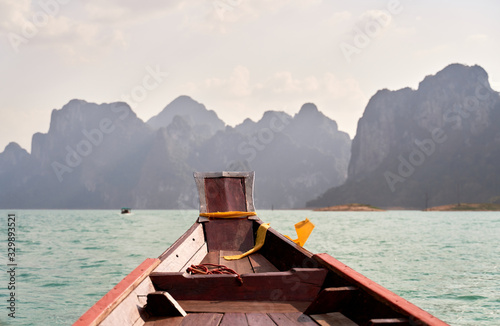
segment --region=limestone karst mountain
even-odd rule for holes
[[[494,200],[500,195],[500,123],[500,100],[499,93],[491,89],[486,71],[482,67],[453,64],[434,75],[425,77],[416,90],[406,88],[395,91],[381,90],[371,98],[358,125],[357,132],[352,144],[352,153],[348,171],[348,178],[345,184],[331,189],[315,200],[309,202],[308,206],[326,206],[355,202],[369,204],[381,207],[402,207],[419,208],[461,202],[486,202]]]
[[[97,104],[74,99],[59,110],[53,110],[48,133],[38,133],[33,136],[31,155],[16,144],[10,144],[0,155],[0,208],[116,208],[124,205],[136,208],[164,209],[197,208],[196,192],[192,175],[193,171],[244,170],[255,170],[261,191],[256,192],[256,203],[260,202],[263,208],[291,208],[303,206],[307,200],[319,195],[333,185],[339,185],[345,180],[349,155],[350,140],[348,135],[338,130],[336,123],[315,109],[311,111],[309,118],[303,116],[303,110],[293,118],[281,112],[268,111],[252,128],[229,127],[212,111],[187,96],[181,96],[168,105],[155,117],[146,123],[139,119],[126,103]],[[323,141],[309,143],[302,138],[314,129]]]

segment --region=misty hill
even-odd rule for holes
[[[381,207],[405,207],[422,208],[460,202],[487,202],[500,196],[500,94],[491,89],[486,71],[477,65],[471,67],[453,63],[433,76],[427,76],[419,85],[417,90],[406,88],[395,91],[383,90],[377,92],[370,100],[358,125],[357,132],[352,144],[352,154],[348,170],[348,178],[345,184],[331,189],[317,199],[309,202],[308,206],[328,206],[355,202],[369,204]]]
[[[290,208],[303,206],[307,200],[319,195],[333,185],[341,185],[347,177],[350,142],[348,135],[338,130],[335,122],[322,114],[311,104],[305,105],[297,115],[292,117],[282,112],[269,111],[257,122],[246,121],[236,128],[226,127],[213,111],[209,111],[201,104],[186,96],[181,96],[165,107],[163,111],[146,123],[139,119],[126,103],[97,104],[75,99],[61,108],[53,110],[48,132],[33,134],[31,154],[14,143],[9,144],[0,155],[0,208],[118,208],[122,206],[156,209],[198,208],[198,199],[192,175],[193,171],[256,170],[255,200],[258,208]],[[308,142],[301,138],[312,131],[323,140]]]
[[[195,101],[188,96],[179,96],[169,104],[157,115],[151,118],[146,122],[155,129],[169,126],[173,121],[175,117],[182,117],[189,125],[193,127],[192,132],[196,133],[198,136],[202,136],[207,138],[213,136],[216,132],[225,128],[225,124],[217,115],[213,110],[207,110],[204,105]]]

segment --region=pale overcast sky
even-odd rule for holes
[[[213,110],[229,125],[236,125],[248,117],[257,121],[266,110],[281,110],[295,115],[303,103],[312,102],[326,115],[337,121],[339,128],[354,137],[357,123],[370,97],[381,88],[396,90],[407,86],[415,88],[426,75],[434,74],[451,63],[478,64],[488,72],[493,89],[500,90],[500,2],[493,0],[460,1],[398,0],[369,1],[283,0],[192,0],[188,1],[122,0],[0,0],[0,153],[11,140],[31,152],[31,137],[34,132],[48,132],[51,110],[60,108],[74,98],[99,103],[126,100],[141,119],[145,121],[159,112],[178,95],[188,95]]]

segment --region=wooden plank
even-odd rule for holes
[[[205,239],[202,224],[195,223],[187,232],[159,257],[162,261],[160,265],[155,270],[155,272],[180,272],[184,266],[193,261],[192,258],[198,253],[197,259],[203,259],[198,256],[204,256],[207,250],[203,248],[205,244]],[[198,251],[202,248],[202,252]]]
[[[239,211],[247,211],[245,188],[245,179],[236,177],[232,178],[222,177],[217,178],[205,178],[205,192],[207,212],[216,212]]]
[[[343,314],[339,312],[335,312],[333,313],[311,315],[310,317],[316,321],[319,325],[326,326],[330,325],[335,326],[359,326],[351,320],[343,315]]]
[[[238,281],[236,275],[192,275],[181,273],[152,273],[150,277],[157,290],[169,292],[177,300],[249,300],[282,301],[311,301],[315,299],[321,288],[327,273],[326,269],[304,268],[299,268],[284,272],[242,274],[243,285]]]
[[[205,242],[198,250],[184,265],[180,270],[181,272],[185,272],[191,265],[198,265],[207,254],[207,246]]]
[[[306,315],[301,312],[294,312],[292,313],[270,313],[269,315],[275,323],[279,326],[317,326],[317,323],[313,321],[310,317]]]
[[[167,292],[163,291],[156,291],[147,294],[147,304],[146,309],[149,315],[156,316],[180,316],[185,317],[186,313],[173,297]]]
[[[143,282],[153,269],[157,267],[160,262],[159,259],[148,258],[129,274],[105,295],[73,324],[74,326],[93,325],[97,325],[103,320],[124,300],[128,297],[131,292],[133,292],[136,287]],[[138,300],[136,296],[134,300]],[[136,317],[140,317],[138,313]]]
[[[324,313],[341,311],[351,300],[354,294],[359,289],[352,287],[346,287],[326,288],[321,291],[311,304],[306,310],[305,313],[310,315],[313,314],[324,314]]]
[[[153,317],[148,320],[144,325],[145,326],[180,326],[183,321],[184,317]]]
[[[329,255],[322,253],[312,257],[322,265],[345,279],[353,285],[359,288],[379,301],[400,313],[407,316],[412,316],[412,318],[420,323],[436,326],[446,326],[449,325],[425,311],[385,288],[352,269]]]
[[[143,308],[146,303],[146,299],[144,295],[155,290],[150,279],[146,277],[134,290],[105,317],[99,325],[103,326],[120,324],[123,325],[130,325],[137,324],[142,325],[143,321]]]
[[[264,245],[258,252],[263,256],[279,270],[284,271],[289,270],[295,267],[300,268],[312,268],[319,267],[319,264],[316,260],[312,259],[313,254],[288,239],[271,227],[267,231]],[[260,220],[254,222],[254,232],[256,232],[262,221]]]
[[[183,326],[218,326],[223,316],[223,314],[213,313],[198,313],[194,314],[189,314],[185,317],[184,318],[181,324]]]
[[[368,322],[368,326],[409,326],[410,324],[409,320],[406,318],[385,318],[381,319],[372,319]]]
[[[224,257],[225,256],[237,255],[243,253],[242,251],[225,251],[221,250],[220,253],[220,264],[227,266],[227,267],[232,269],[238,273],[239,275],[244,274],[253,273],[254,271],[248,257],[245,257],[241,259],[235,260],[225,260]]]
[[[236,219],[214,219],[204,224],[208,247],[208,251],[227,250],[234,250],[246,252],[254,247],[254,240],[253,221],[250,221],[245,218],[238,218]]]
[[[265,313],[247,313],[246,315],[248,323],[249,326],[276,326],[276,325],[270,317]]]
[[[279,270],[263,256],[257,252],[252,254],[248,256],[250,262],[255,273],[274,272],[279,272]]]
[[[216,300],[218,301],[202,300],[177,300],[178,302],[185,311],[189,313],[202,312],[235,313],[274,313],[297,312],[303,311],[309,304],[309,302],[293,301],[280,302],[272,301],[224,301]]]
[[[248,326],[247,318],[246,317],[244,313],[225,313],[220,324],[220,326]]]
[[[220,264],[220,251],[210,251],[212,252],[208,252],[201,262],[200,263],[200,264],[204,264],[208,263],[213,264]]]

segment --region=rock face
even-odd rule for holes
[[[257,208],[291,208],[304,206],[306,201],[319,195],[333,185],[341,185],[347,177],[350,142],[348,135],[338,130],[336,123],[319,112],[313,104],[306,104],[295,117],[279,112],[268,111],[258,123],[248,120],[234,128],[229,127],[213,112],[186,96],[180,96],[155,117],[144,124],[126,103],[96,104],[74,99],[59,110],[53,110],[49,132],[33,134],[31,155],[16,144],[9,144],[0,156],[0,208],[116,208],[123,207],[158,209],[198,208],[197,193],[192,175],[193,171],[255,170],[257,175],[255,197]]]
[[[146,122],[155,129],[169,126],[173,121],[175,117],[182,117],[187,123],[193,127],[192,132],[198,136],[206,138],[213,136],[217,131],[224,130],[226,124],[221,120],[220,120],[215,112],[211,110],[207,110],[204,105],[195,101],[187,96],[180,96],[166,106],[159,114],[151,118]]]
[[[356,135],[352,143],[352,154],[348,169],[348,179],[342,187],[333,188],[317,199],[309,202],[308,206],[327,206],[355,202],[387,207],[391,206],[421,208],[464,201],[477,202],[488,202],[500,194],[500,95],[491,89],[486,72],[481,67],[452,64],[433,76],[427,76],[419,85],[417,91],[407,88],[395,91],[381,90],[371,98],[362,117],[359,121]]]

